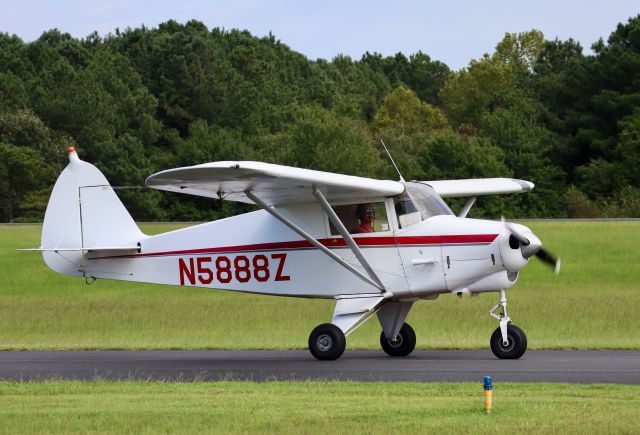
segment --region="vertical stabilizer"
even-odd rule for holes
[[[145,236],[140,230],[102,173],[92,164],[80,160],[74,148],[68,148],[69,163],[58,178],[52,191],[44,218],[40,248],[50,250],[56,249],[61,251],[44,251],[43,256],[47,266],[60,273],[83,276],[84,256],[87,250],[117,247],[135,247]]]

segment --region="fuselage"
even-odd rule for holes
[[[261,210],[179,230],[144,238],[137,253],[88,254],[87,273],[97,278],[121,279],[162,284],[202,287],[278,295],[330,298],[339,295],[377,292],[378,290],[338,264],[269,214]],[[392,226],[387,231],[353,236],[386,288],[398,297],[420,297],[452,291],[476,292],[510,287],[515,281],[515,275],[507,276],[500,250],[501,223],[492,221],[457,218],[451,214],[432,217],[408,228],[402,229]],[[326,217],[318,205],[310,203],[280,209],[290,218],[301,224],[307,232],[356,268],[361,266],[343,238],[331,234]],[[481,281],[492,278],[483,286]]]

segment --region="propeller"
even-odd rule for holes
[[[557,274],[560,272],[561,259],[557,257],[542,247],[542,243],[539,238],[532,233],[528,233],[522,234],[517,227],[513,224],[505,221],[503,216],[502,221],[510,234],[509,243],[512,248],[515,249],[519,246],[523,257],[528,259],[534,255],[544,263],[554,268],[554,273]]]
[[[542,248],[534,255],[542,261],[552,267],[554,267],[554,273],[559,275],[561,264],[561,259],[555,256],[543,248]]]

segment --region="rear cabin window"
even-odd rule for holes
[[[341,205],[332,207],[335,212],[349,233],[356,235],[377,232],[384,232],[390,230],[389,223],[384,202],[376,202],[372,203],[368,203]],[[329,221],[331,235],[339,235],[339,233],[331,221]]]

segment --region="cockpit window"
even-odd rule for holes
[[[429,185],[413,182],[405,182],[405,193],[394,198],[396,214],[399,228],[406,228],[419,223],[431,217],[438,215],[453,215],[452,211],[437,193]]]
[[[359,234],[377,232],[385,232],[390,230],[384,202],[374,202],[370,203],[364,203],[341,205],[332,207],[343,224],[349,233],[354,234]],[[338,231],[333,224],[329,222],[331,235],[339,235]]]

